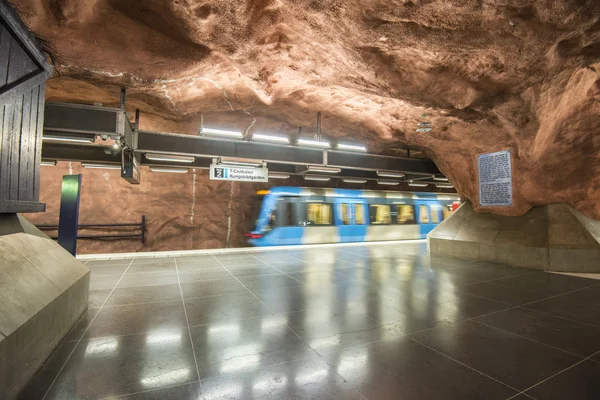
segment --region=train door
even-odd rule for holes
[[[439,207],[439,203],[432,201],[416,200],[415,205],[416,219],[419,226],[420,235],[423,240],[426,236],[441,220],[440,210]]]
[[[300,223],[303,218],[302,208],[304,204],[299,197],[283,197],[278,201],[276,213],[277,213],[276,229],[273,229],[274,239],[278,245],[295,245],[302,244],[304,226]]]
[[[336,200],[336,212],[335,221],[338,228],[338,233],[340,238],[340,242],[360,242],[365,241],[367,228],[367,222],[369,218],[368,213],[368,209],[366,201],[356,200],[351,200],[340,198]]]

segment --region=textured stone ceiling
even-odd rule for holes
[[[215,1],[175,0],[13,0],[13,4],[27,24],[40,37],[56,64],[56,77],[49,83],[48,100],[118,103],[118,86],[129,86],[129,107],[143,110],[142,129],[196,133],[203,113],[205,126],[234,127],[249,132],[294,132],[301,124],[307,133],[314,132],[315,112],[322,111],[325,135],[369,144],[370,151],[401,155],[403,146],[418,149],[434,159],[462,195],[477,204],[476,155],[509,148],[513,151],[514,207],[487,210],[512,215],[525,213],[531,206],[566,201],[591,217],[600,218],[600,0],[219,0]],[[421,114],[431,114],[432,132],[416,133]]]

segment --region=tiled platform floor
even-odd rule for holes
[[[430,259],[423,244],[412,243],[262,252],[149,259],[88,261],[92,273],[89,310],[22,393],[21,399],[250,399],[461,399],[600,399],[600,281],[447,259]]]

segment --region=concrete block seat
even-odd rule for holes
[[[23,386],[42,364],[87,308],[90,273],[87,268],[61,247],[20,215],[14,214],[0,214],[0,398],[5,399],[15,398]]]

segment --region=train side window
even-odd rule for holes
[[[436,204],[437,205],[433,205],[430,207],[431,213],[431,223],[435,224],[439,224],[440,222],[440,206]]]
[[[442,219],[445,220],[449,218],[451,216],[452,212],[452,206],[450,205],[445,205],[443,206],[442,207]]]
[[[429,207],[425,205],[424,205],[420,205],[419,208],[419,223],[422,224],[430,224]]]
[[[306,203],[306,222],[310,225],[332,225],[332,205],[323,203]]]
[[[364,205],[359,203],[355,203],[354,205],[355,209],[355,224],[360,225],[366,224],[365,223],[365,209]]]
[[[351,223],[350,205],[349,205],[345,203],[342,203],[338,205],[339,217],[342,222],[342,225],[350,225]]]
[[[370,205],[370,223],[373,225],[386,225],[391,223],[391,219],[390,206],[388,205]]]
[[[414,205],[400,205],[396,207],[398,211],[397,220],[397,224],[416,224]]]

